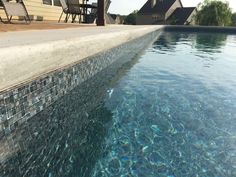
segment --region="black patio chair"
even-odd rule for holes
[[[70,17],[71,15],[72,17],[72,23],[74,23],[77,16],[79,17],[79,24],[81,21],[81,17],[83,14],[81,9],[80,6],[79,0],[60,0],[62,7],[62,12],[58,21],[59,22],[60,22],[63,14],[63,12],[66,16],[64,22],[67,23]]]

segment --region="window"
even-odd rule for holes
[[[152,19],[155,20],[160,20],[161,18],[161,16],[159,15],[152,15]]]
[[[53,0],[54,2],[54,6],[61,6],[60,0]]]
[[[52,0],[43,0],[43,4],[50,5],[52,5]]]
[[[47,5],[56,6],[61,6],[60,0],[43,0],[43,4]]]

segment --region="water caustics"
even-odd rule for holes
[[[94,176],[141,176],[180,177],[184,176],[209,177],[236,176],[236,70],[236,43],[235,36],[222,34],[174,33],[168,33],[166,32],[153,44],[139,60],[117,84],[113,89],[112,97],[107,97],[106,101],[106,105],[112,112],[113,116],[112,120],[113,124],[104,143],[109,147],[109,154],[98,161],[95,167]]]

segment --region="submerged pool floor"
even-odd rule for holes
[[[138,61],[117,83],[110,91],[105,101],[107,107],[112,113],[112,126],[108,129],[109,132],[105,139],[106,148],[108,152],[106,156],[98,160],[95,167],[94,176],[139,176],[188,177],[192,176],[201,177],[217,177],[236,176],[236,55],[236,36],[229,36],[221,34],[205,34],[171,33],[166,32],[145,52]]]
[[[227,177],[236,176],[236,36],[223,34],[187,33],[164,32],[152,46],[135,58],[118,68],[118,64],[110,67],[83,84],[29,121],[9,138],[15,146],[12,150],[7,162],[1,163],[0,170],[0,176],[18,176],[79,177],[83,176],[106,177],[134,176],[147,177]]]

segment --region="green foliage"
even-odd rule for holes
[[[208,52],[209,53],[213,53],[217,51],[218,50],[212,50],[212,48],[217,49],[219,49],[226,44],[227,36],[226,34],[219,34],[217,35],[213,34],[209,34],[205,33],[207,34],[197,35],[196,40],[196,44],[195,48],[200,51]]]
[[[211,26],[226,26],[231,25],[231,22],[232,12],[230,8],[228,3],[218,0],[205,0],[200,6],[200,8],[196,16],[196,23],[200,25]]]
[[[232,26],[236,26],[236,13],[235,13],[233,14],[232,15]]]
[[[136,25],[137,12],[139,11],[135,11],[133,12],[126,17],[124,21],[124,24],[132,25]]]

